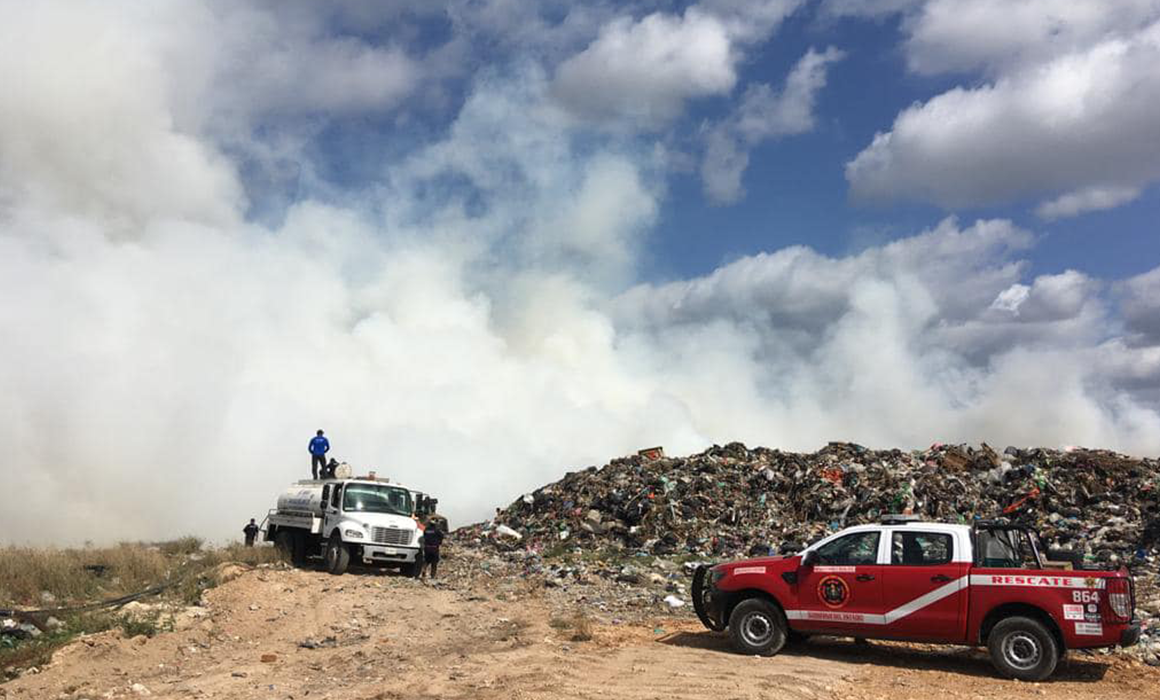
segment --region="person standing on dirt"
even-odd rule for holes
[[[254,547],[256,537],[260,530],[259,526],[256,523],[255,519],[252,518],[249,523],[245,526],[243,530],[245,538],[245,547]]]
[[[437,569],[440,558],[440,551],[445,535],[435,521],[429,521],[423,536],[424,546],[424,562],[419,578],[425,578],[429,566],[432,580],[437,578]]]
[[[325,470],[326,466],[326,454],[330,448],[329,442],[324,435],[324,431],[319,428],[315,437],[311,439],[308,449],[312,457],[312,471],[313,479],[318,480],[320,469]]]

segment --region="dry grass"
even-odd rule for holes
[[[556,616],[551,618],[548,623],[550,627],[558,631],[568,640],[574,642],[585,642],[593,640],[593,624],[591,619],[582,612],[578,611],[569,616]]]
[[[174,587],[178,597],[188,600],[190,588],[200,580],[210,585],[216,582],[207,581],[208,572],[222,562],[237,562],[251,565],[279,561],[273,547],[248,548],[238,545],[217,549],[202,550],[200,539],[189,537],[156,545],[126,544],[108,548],[42,549],[11,547],[0,549],[0,605],[27,608],[54,608],[128,595],[163,583],[181,581]],[[47,592],[53,599],[42,596]]]
[[[249,548],[237,544],[218,549],[202,549],[202,541],[192,536],[156,544],[123,544],[110,548],[38,549],[19,547],[0,548],[0,606],[26,610],[61,608],[89,604],[133,594],[163,584],[172,584],[159,596],[173,605],[195,604],[203,591],[218,584],[217,571],[222,563],[254,565],[277,562],[282,559],[275,548],[268,546]],[[127,616],[113,609],[100,609],[78,614],[56,614],[66,624],[62,630],[11,645],[11,637],[0,650],[0,671],[44,663],[55,650],[78,634],[119,628],[128,636],[151,636],[166,629],[165,619],[159,613],[143,616]],[[155,597],[141,602],[157,602]]]
[[[0,604],[25,607],[52,608],[75,602],[122,595],[164,582],[180,562],[162,553],[158,548],[124,544],[113,548],[55,549],[40,549],[11,547],[0,549]],[[54,596],[55,602],[41,596],[46,592]]]

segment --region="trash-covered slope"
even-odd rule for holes
[[[792,549],[846,525],[875,521],[883,513],[915,513],[940,522],[968,522],[977,518],[1004,517],[1036,527],[1048,546],[1084,551],[1089,564],[1141,566],[1154,563],[1160,541],[1160,463],[1100,450],[1073,449],[1063,450],[1006,448],[1001,454],[989,447],[936,445],[925,451],[871,450],[855,444],[833,443],[813,454],[799,454],[733,443],[682,458],[631,456],[573,473],[516,500],[488,524],[473,527],[480,535],[517,532],[521,545],[552,549],[561,544],[589,547],[617,546],[651,553],[727,557]]]

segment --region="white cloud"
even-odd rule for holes
[[[818,93],[826,84],[828,66],[844,58],[845,53],[833,47],[820,52],[812,48],[800,59],[786,78],[783,90],[775,93],[768,84],[751,85],[747,90],[737,116],[737,130],[751,143],[782,135],[802,133],[813,129],[815,121],[814,111]]]
[[[143,13],[130,11],[118,20],[100,7],[47,2],[5,10],[6,21],[0,24],[0,89],[6,97],[0,115],[0,200],[35,201],[48,208],[115,219],[123,230],[153,216],[176,216],[219,222],[229,219],[244,197],[233,167],[212,148],[176,128],[167,100],[170,86],[146,15],[138,26],[132,19]]]
[[[1062,273],[1037,277],[1030,288],[1027,298],[1020,306],[1020,315],[1023,322],[1060,321],[1077,318],[1081,316],[1090,303],[1098,301],[1099,284],[1088,276],[1074,270],[1067,270]]]
[[[1087,48],[1001,75],[994,83],[971,89],[956,88],[900,112],[889,132],[881,133],[845,167],[852,194],[862,200],[906,199],[932,202],[948,208],[988,205],[1060,193],[1079,193],[1048,204],[1043,213],[1062,215],[1109,204],[1160,178],[1160,120],[1155,119],[1155,104],[1160,103],[1160,74],[1152,68],[1160,62],[1160,23],[1155,23],[1126,38],[1107,38]]]
[[[376,46],[352,35],[335,34],[328,22],[330,14],[323,6],[302,5],[288,16],[280,15],[278,5],[224,2],[197,16],[196,31],[184,30],[180,41],[196,42],[213,41],[208,63],[196,65],[191,61],[175,62],[185,74],[178,77],[206,80],[189,98],[211,98],[208,104],[195,105],[176,97],[186,111],[204,110],[203,119],[215,119],[221,113],[254,119],[276,111],[282,119],[297,114],[325,114],[336,115],[385,111],[397,106],[412,90],[422,74],[421,67],[398,46]],[[207,58],[205,51],[187,44],[175,46],[182,56]]]
[[[1113,8],[1103,0],[1024,0],[1014,3],[1001,0],[823,0],[821,11],[825,17],[883,18],[902,14],[903,47],[908,68],[918,74],[930,75],[981,70],[994,75],[1024,65],[1042,63],[1052,58],[1083,50],[1103,40],[1127,36],[1160,17],[1160,3],[1155,0],[1117,0]]]
[[[688,101],[731,93],[737,81],[737,67],[746,46],[767,39],[787,17],[804,4],[804,0],[704,0],[685,9],[682,15],[654,12],[636,20],[629,13],[610,20],[601,27],[597,37],[581,51],[566,58],[557,66],[553,90],[560,104],[576,116],[588,121],[638,129],[660,129],[681,115]]]
[[[1036,214],[1041,218],[1048,220],[1072,217],[1088,212],[1111,209],[1134,200],[1141,194],[1140,189],[1135,187],[1101,187],[1097,186],[1082,189],[1064,194],[1052,200],[1042,203],[1036,210]]]
[[[748,87],[736,114],[707,131],[706,151],[701,170],[706,195],[713,201],[724,203],[735,202],[743,196],[742,176],[748,164],[748,150],[761,142],[783,136],[808,132],[814,128],[817,96],[826,83],[828,66],[844,57],[844,53],[832,46],[821,52],[811,49],[799,60],[787,77],[783,89],[775,92],[768,84],[755,84]]]
[[[659,180],[659,163],[630,143],[613,143],[602,149],[572,138],[568,119],[546,104],[548,85],[541,69],[529,67],[503,79],[492,76],[479,78],[444,140],[416,151],[405,162],[392,168],[391,186],[382,194],[393,202],[393,220],[408,229],[436,226],[448,237],[470,241],[472,247],[502,250],[496,262],[507,273],[515,266],[567,271],[599,283],[623,279],[630,273],[635,255],[656,215],[663,187]],[[427,192],[453,182],[432,199]]]
[[[1160,344],[1160,266],[1148,272],[1135,276],[1117,285],[1117,291],[1120,297],[1121,311],[1126,328],[1132,341],[1139,344],[1154,345]]]
[[[1014,3],[1001,0],[931,0],[923,3],[904,25],[907,36],[905,47],[908,66],[915,73],[928,74],[976,70],[1003,71],[1018,66],[1039,64],[1057,57],[1086,50],[1096,44],[1115,39],[1127,39],[1141,27],[1160,18],[1160,3],[1155,0],[1118,0],[1113,10],[1105,0],[1025,0]]]
[[[270,169],[296,162],[293,171],[310,171],[292,139],[278,132],[297,122],[316,130],[321,120],[355,114],[380,115],[397,107],[415,86],[421,70],[399,47],[375,46],[350,36],[333,33],[327,9],[312,3],[291,8],[262,3],[216,3],[176,2],[153,8],[129,2],[91,6],[48,0],[31,7],[12,2],[0,27],[0,87],[8,97],[0,122],[0,188],[79,214],[117,215],[126,231],[150,217],[177,216],[219,222],[245,208],[237,161],[224,157],[223,150],[239,151]]]
[[[954,219],[946,219],[930,231],[845,258],[829,259],[801,246],[739,259],[704,277],[659,286],[643,285],[626,292],[617,302],[619,323],[647,328],[681,327],[717,317],[741,324],[749,320],[783,340],[801,338],[801,351],[822,340],[831,323],[851,311],[851,289],[862,278],[880,279],[895,278],[916,294],[905,298],[913,300],[917,309],[937,308],[941,319],[958,323],[976,317],[1001,291],[1019,280],[1022,267],[1011,255],[1032,245],[1032,235],[1006,221],[981,221],[962,229]],[[939,282],[954,279],[954,285]]]
[[[709,201],[720,204],[727,204],[739,201],[744,196],[745,190],[741,180],[749,164],[748,147],[727,128],[719,127],[708,130],[705,139],[705,151],[700,170],[704,193]]]
[[[844,258],[827,258],[802,247],[745,258],[695,280],[635,288],[614,302],[614,316],[623,333],[675,350],[660,357],[672,393],[703,391],[694,415],[721,430],[744,436],[778,433],[778,445],[787,440],[822,441],[836,432],[868,444],[921,444],[934,439],[961,440],[988,434],[993,442],[1026,443],[1028,434],[1042,444],[1116,444],[1150,452],[1157,448],[1147,431],[1160,424],[1147,394],[1134,396],[1123,387],[1108,389],[1104,367],[1116,366],[1116,377],[1155,371],[1157,365],[1103,342],[1113,326],[1093,280],[1075,272],[1039,277],[1031,285],[1017,286],[1022,267],[1011,256],[1030,243],[1030,235],[1002,221],[979,222],[965,229],[948,220],[929,232]],[[717,362],[703,362],[709,338],[728,349],[733,359],[719,363],[748,379],[722,373]],[[1001,292],[1009,297],[1026,294],[1018,318],[992,307]],[[748,406],[749,418],[728,417],[729,427],[714,421],[738,406]],[[708,364],[715,374],[702,382],[694,368]],[[709,396],[709,383],[720,386],[718,401]]]
[[[636,21],[629,17],[621,17],[603,27],[598,37],[585,50],[563,62],[556,72],[555,91],[561,102],[575,113],[590,119],[627,119],[634,123],[657,126],[671,120],[680,114],[685,100],[730,92],[736,82],[735,57],[726,26],[717,17],[698,11],[694,6],[681,17],[655,13]]]
[[[1019,308],[1027,299],[1030,293],[1030,287],[1024,284],[1016,283],[1001,292],[995,299],[991,306],[992,309],[1009,312],[1014,315],[1018,315]]]
[[[805,4],[805,0],[702,0],[696,6],[720,18],[727,26],[732,37],[742,43],[754,42],[764,40],[778,29],[785,20]]]

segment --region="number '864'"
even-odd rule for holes
[[[1099,603],[1099,591],[1092,591],[1084,590],[1082,591],[1073,591],[1072,593],[1073,601],[1077,603]]]

